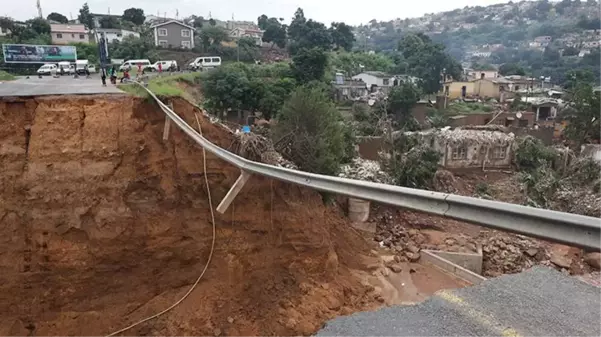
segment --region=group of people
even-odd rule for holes
[[[106,78],[109,77],[110,83],[115,85],[117,84],[118,74],[116,67],[114,65],[107,71],[105,67],[101,69],[101,75],[102,85],[106,87]],[[126,81],[130,80],[129,69],[127,68],[123,70],[123,75],[120,79],[120,83],[126,82]]]

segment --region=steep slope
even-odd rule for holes
[[[238,170],[207,154],[207,171],[203,170],[201,149],[178,130],[172,129],[169,141],[163,144],[162,134],[165,117],[157,107],[143,100],[120,96],[68,97],[60,96],[17,101],[0,101],[0,291],[0,335],[100,335],[112,332],[167,307],[187,291],[206,263],[211,243],[211,222],[204,176],[209,178],[213,206],[221,200],[239,174]],[[375,307],[373,288],[359,282],[351,269],[364,269],[360,253],[370,254],[366,243],[346,227],[337,210],[324,207],[319,195],[313,191],[253,176],[225,215],[216,214],[217,241],[213,260],[206,274],[190,297],[170,313],[126,332],[132,335],[252,335],[273,335],[312,334],[327,320],[338,315]],[[206,137],[226,149],[232,142],[232,135],[203,119],[203,131]],[[175,110],[193,125],[195,108],[183,101],[175,100]]]

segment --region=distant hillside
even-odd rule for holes
[[[566,70],[587,68],[599,77],[599,44],[601,28],[599,1],[569,1],[552,2],[545,1],[527,1],[487,6],[466,7],[447,12],[428,14],[419,18],[379,22],[373,19],[366,25],[355,27],[356,47],[361,50],[390,51],[395,50],[400,39],[404,34],[411,32],[422,32],[428,35],[435,41],[444,44],[452,56],[464,62],[465,67],[474,64],[482,66],[499,65],[505,63],[517,63],[534,75],[551,77],[561,82]]]

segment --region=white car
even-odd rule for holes
[[[81,75],[85,74],[86,65],[88,70],[91,74],[96,72],[95,66],[94,65],[89,63],[88,60],[77,60],[75,63],[75,70],[77,74]]]
[[[37,74],[40,75],[49,75],[54,71],[56,72],[58,68],[59,67],[55,64],[44,64],[37,70]]]
[[[151,65],[150,67],[151,71],[158,71],[159,69],[159,64],[161,64],[161,67],[162,71],[169,71],[169,67],[173,67],[173,69],[177,69],[177,62],[174,60],[167,60],[165,61],[158,61]]]

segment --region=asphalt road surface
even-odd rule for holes
[[[546,267],[536,267],[520,274],[508,275],[488,280],[477,286],[438,292],[429,299],[416,305],[388,307],[374,312],[363,312],[344,317],[339,317],[329,322],[318,332],[316,336],[505,336],[601,336],[601,288],[590,285]]]
[[[21,77],[12,81],[0,81],[0,97],[31,96],[56,95],[102,94],[123,94],[123,92],[107,81],[107,86],[103,88],[99,74],[95,74],[90,78],[80,77],[76,79],[71,76],[63,76],[59,78],[54,78],[50,76],[43,76],[41,79],[36,76],[30,76],[30,78]]]

